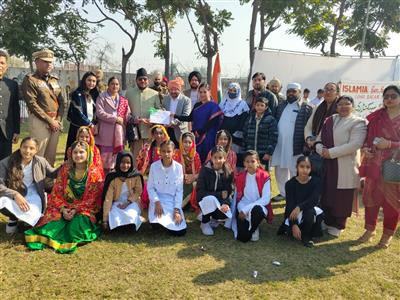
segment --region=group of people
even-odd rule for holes
[[[8,54],[0,50],[0,104],[8,108],[6,122],[1,122],[0,139],[7,141],[0,164],[0,211],[10,218],[5,228],[8,233],[16,232],[18,220],[31,226],[25,232],[27,247],[36,250],[48,246],[61,253],[75,252],[77,246],[97,239],[101,231],[110,232],[122,227],[138,231],[143,221],[142,210],[148,208],[148,220],[154,230],[163,230],[175,236],[186,234],[185,207],[191,206],[199,220],[202,234],[210,236],[220,224],[231,229],[236,239],[243,242],[259,240],[259,225],[264,219],[271,224],[273,217],[272,201],[286,200],[285,214],[277,234],[293,236],[308,247],[313,247],[313,238],[321,236],[323,231],[337,237],[345,229],[347,219],[356,208],[361,178],[365,211],[365,232],[358,241],[367,242],[374,236],[379,210],[383,206],[384,230],[378,246],[388,248],[397,227],[400,213],[400,185],[383,179],[382,166],[400,147],[400,88],[390,85],[383,91],[383,106],[364,119],[354,115],[354,101],[351,97],[339,94],[339,86],[331,81],[324,86],[322,101],[316,105],[310,104],[302,97],[300,83],[287,84],[286,96],[282,96],[280,80],[274,78],[267,84],[265,75],[259,71],[252,76],[253,88],[243,100],[239,83],[230,83],[221,102],[217,104],[211,96],[209,86],[197,71],[190,73],[188,80],[191,89],[185,90],[183,78],[157,80],[152,88],[146,69],[140,68],[136,74],[136,86],[128,89],[122,96],[118,77],[110,77],[105,90],[101,88],[95,73],[85,72],[78,88],[72,93],[67,115],[70,123],[64,162],[58,169],[53,168],[65,105],[56,77],[50,75],[54,58],[53,52],[46,49],[33,54],[37,71],[25,77],[22,88],[24,98],[29,108],[30,136],[22,140],[18,150],[11,154],[11,144],[18,142],[19,128],[15,87],[5,76]],[[157,110],[169,111],[170,124],[151,124],[150,115]],[[273,166],[280,195],[272,198],[269,171]],[[125,151],[127,143],[131,151]]]

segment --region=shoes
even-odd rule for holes
[[[376,235],[376,232],[374,231],[366,230],[362,236],[357,240],[360,243],[366,243],[371,241],[372,237]]]
[[[203,234],[207,236],[210,236],[214,235],[214,232],[210,224],[210,222],[206,223],[201,223],[200,227],[202,231]]]
[[[378,247],[382,249],[387,249],[389,246],[393,237],[394,236],[389,235],[384,233],[381,238],[379,244],[378,242]]]
[[[285,197],[280,194],[278,194],[278,195],[274,197],[271,199],[273,202],[277,202],[281,201],[285,199]]]
[[[210,222],[209,221],[211,227],[213,228],[217,228],[220,224],[221,223],[217,220],[212,219]]]
[[[314,247],[314,242],[311,240],[307,240],[309,241],[303,241],[303,245],[308,248],[310,248]]]
[[[18,228],[17,225],[17,221],[9,221],[6,225],[6,233],[11,235],[16,233]]]
[[[327,233],[333,236],[338,237],[339,237],[341,233],[343,230],[338,229],[334,227],[328,226],[327,227]]]
[[[251,240],[252,241],[254,242],[259,241],[259,228],[257,228],[252,235]]]

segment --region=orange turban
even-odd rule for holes
[[[180,77],[176,77],[174,80],[170,80],[168,83],[168,88],[173,88],[173,87],[178,89],[181,90],[182,90],[183,85],[184,87],[184,82],[182,78]]]

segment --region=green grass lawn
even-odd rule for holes
[[[375,247],[382,231],[382,223],[379,224],[378,234],[370,244],[358,245],[354,242],[363,232],[363,210],[359,217],[353,216],[348,223],[348,227],[339,239],[325,237],[311,250],[288,238],[275,236],[283,216],[284,202],[274,204],[275,219],[272,226],[262,222],[259,242],[243,244],[234,240],[232,232],[219,227],[213,237],[206,237],[201,234],[199,224],[192,213],[185,213],[188,220],[188,234],[181,238],[174,238],[162,233],[154,233],[145,222],[137,233],[121,232],[103,236],[97,241],[79,248],[75,254],[67,255],[56,254],[50,249],[34,252],[25,249],[22,233],[11,239],[4,233],[4,217],[0,232],[0,294],[2,299],[42,298],[77,299],[109,298],[114,299],[219,299],[318,299],[400,299],[400,255],[399,232],[388,250],[379,250]],[[60,143],[60,158],[66,139],[64,135]],[[274,260],[281,262],[281,266],[271,265]],[[252,275],[255,269],[259,273],[255,279]]]

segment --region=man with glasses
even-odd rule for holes
[[[132,87],[127,90],[126,94],[132,114],[138,127],[138,134],[134,141],[129,141],[131,149],[135,159],[139,151],[142,147],[144,143],[150,136],[149,131],[151,125],[149,120],[151,108],[161,109],[159,93],[149,87],[149,80],[147,72],[144,68],[139,68],[136,73],[136,87]]]
[[[304,138],[304,128],[312,112],[312,107],[303,100],[301,94],[301,85],[297,83],[290,83],[287,87],[287,96],[286,101],[283,102],[277,107],[276,118],[278,122],[278,141],[274,152],[272,156],[272,161],[271,165],[275,168],[275,174],[280,193],[280,194],[272,199],[275,201],[279,201],[285,198],[285,183],[294,176],[296,176],[296,162],[298,158],[303,152],[303,148],[305,143]]]

